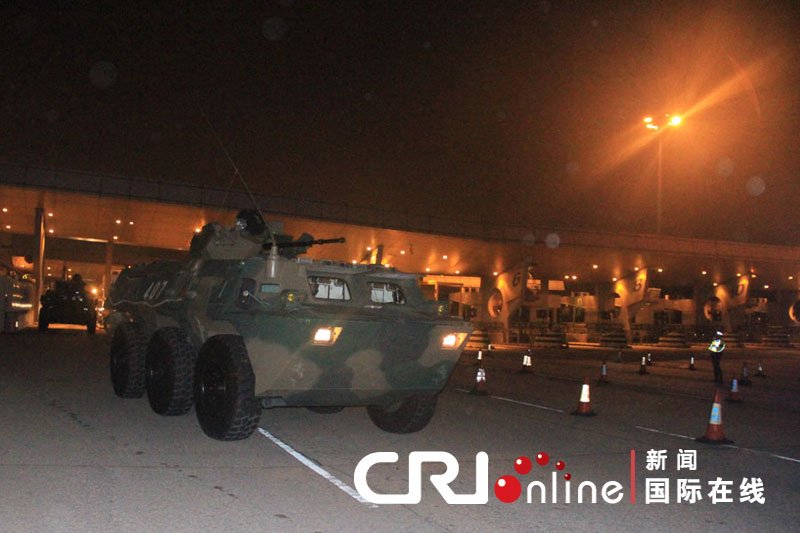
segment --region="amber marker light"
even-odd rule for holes
[[[313,343],[317,345],[331,345],[335,343],[342,330],[342,327],[323,327],[318,329],[317,329],[314,335]]]
[[[453,349],[458,347],[462,344],[465,339],[467,335],[466,333],[450,333],[445,335],[442,339],[442,345],[441,345],[443,349]]]

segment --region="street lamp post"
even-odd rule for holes
[[[662,156],[663,150],[663,146],[661,137],[658,137],[657,142],[657,227],[656,232],[659,236],[662,232],[662,198],[663,176]]]
[[[662,198],[663,176],[663,146],[660,134],[657,138],[657,201],[656,232],[659,236],[662,232]],[[681,116],[666,114],[662,121],[657,121],[652,117],[648,116],[643,119],[646,127],[656,133],[665,126],[678,126],[682,121]]]

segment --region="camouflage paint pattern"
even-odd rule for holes
[[[144,326],[148,337],[159,327],[180,326],[197,350],[211,335],[236,334],[243,338],[256,377],[256,396],[273,400],[276,405],[361,405],[387,403],[418,393],[435,394],[443,388],[465,346],[471,328],[468,322],[447,315],[447,303],[425,300],[414,276],[378,265],[357,265],[274,255],[253,245],[253,237],[208,225],[203,249],[187,262],[162,262],[125,269],[111,288],[110,306]],[[315,342],[315,335],[320,328],[331,328],[333,343]],[[457,336],[453,347],[442,347],[446,335]]]

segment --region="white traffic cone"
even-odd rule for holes
[[[610,383],[607,372],[607,366],[605,361],[603,361],[601,367],[601,374],[600,376],[599,383],[607,384]]]
[[[476,374],[476,382],[470,394],[479,395],[483,396],[488,395],[488,389],[486,383],[486,378],[485,369],[478,367]]]

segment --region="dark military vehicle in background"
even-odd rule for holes
[[[71,280],[58,280],[53,288],[48,290],[42,295],[38,326],[39,331],[46,331],[50,324],[70,324],[85,325],[89,334],[95,334],[97,320],[96,301],[87,295],[84,283],[80,275],[76,273]]]
[[[231,229],[210,223],[192,240],[189,261],[159,262],[125,269],[113,284],[106,305],[115,311],[105,322],[113,331],[110,359],[112,385],[118,397],[133,398],[147,394],[151,408],[160,415],[182,415],[194,406],[201,428],[210,437],[221,440],[246,439],[257,427],[262,407],[306,407],[318,412],[334,412],[346,406],[365,406],[375,425],[388,432],[409,433],[423,429],[433,416],[437,397],[453,370],[471,330],[469,323],[447,315],[446,304],[425,300],[414,276],[381,265],[341,263],[300,257],[309,246],[345,240],[316,241],[307,233],[295,241],[268,226],[257,211],[242,211]]]

